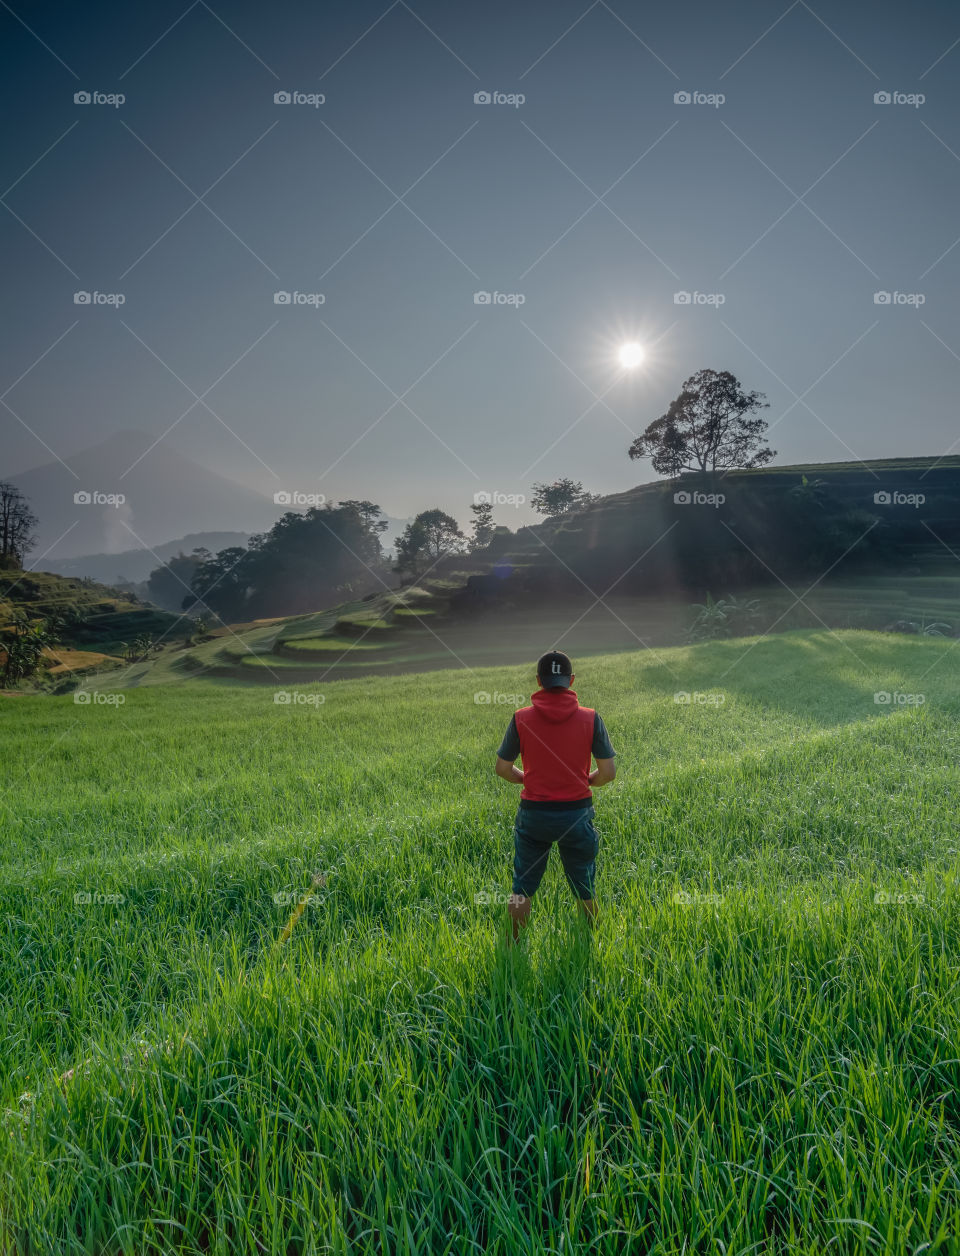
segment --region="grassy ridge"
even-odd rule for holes
[[[580,936],[556,867],[549,870],[525,947],[506,954],[499,945],[516,795],[492,778],[491,762],[510,705],[474,703],[475,692],[527,693],[524,670],[426,674],[328,684],[322,705],[275,706],[270,691],[185,685],[129,691],[120,707],[20,698],[3,709],[5,799],[17,809],[3,812],[0,1078],[7,1115],[1,1207],[9,1238],[31,1251],[382,1251],[423,1252],[696,1251],[861,1251],[960,1250],[957,843],[959,681],[950,642],[805,632],[764,640],[585,660],[577,685],[583,701],[602,709],[621,759],[621,777],[599,796],[601,923],[592,947]],[[325,876],[284,945],[281,932],[314,873]],[[875,704],[875,691],[924,693],[922,708]],[[678,690],[714,700],[675,703]]]

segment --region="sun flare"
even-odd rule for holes
[[[642,345],[636,342],[629,342],[621,345],[618,351],[618,356],[621,366],[626,369],[631,369],[641,364],[645,357],[645,351]]]

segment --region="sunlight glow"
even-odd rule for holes
[[[621,366],[627,369],[631,369],[641,364],[645,357],[645,351],[642,345],[636,342],[624,343],[619,349],[618,356]]]

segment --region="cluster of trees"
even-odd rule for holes
[[[509,529],[494,524],[492,502],[475,502],[470,508],[472,519],[469,537],[463,533],[455,519],[446,512],[436,508],[419,513],[396,541],[397,559],[394,571],[413,577],[430,568],[447,555],[468,552],[476,554],[490,551],[498,537],[509,537]],[[548,518],[556,518],[582,508],[600,498],[585,491],[581,482],[565,478],[549,483],[534,483],[531,504],[536,511]]]
[[[231,547],[214,554],[201,548],[172,558],[149,574],[148,597],[160,606],[196,614],[206,609],[225,621],[306,612],[333,601],[356,597],[384,588],[394,572],[412,580],[451,554],[488,552],[496,539],[510,536],[509,529],[494,524],[492,503],[473,503],[469,536],[453,516],[436,507],[419,513],[395,540],[395,561],[388,563],[381,539],[388,524],[381,507],[369,501],[348,500],[285,514],[268,533],[252,537],[247,547]],[[578,481],[563,479],[550,484],[534,484],[532,503],[538,512],[552,519],[596,500]]]
[[[252,537],[247,547],[231,547],[212,555],[202,550],[178,560],[178,569],[162,576],[152,572],[151,582],[177,580],[186,586],[181,606],[191,614],[205,609],[230,622],[270,614],[295,614],[313,610],[332,601],[356,597],[380,587],[385,564],[381,536],[388,524],[380,507],[366,500],[348,500],[309,509],[304,513],[288,512],[266,533]]]
[[[489,551],[498,536],[510,536],[509,529],[494,524],[492,502],[475,502],[470,508],[473,517],[469,537],[464,534],[453,517],[438,508],[422,512],[406,528],[401,537],[397,538],[397,564],[394,570],[404,574],[415,575],[448,554]],[[550,483],[534,483],[531,499],[532,508],[547,518],[557,518],[572,511],[581,510],[600,497],[584,490],[582,483],[568,478],[562,478]]]

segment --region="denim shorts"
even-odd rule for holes
[[[594,806],[559,810],[519,809],[515,821],[515,848],[513,894],[531,898],[538,889],[545,871],[552,846],[556,844],[567,880],[576,897],[590,900],[594,897],[595,862],[599,847],[599,837],[593,824]]]

